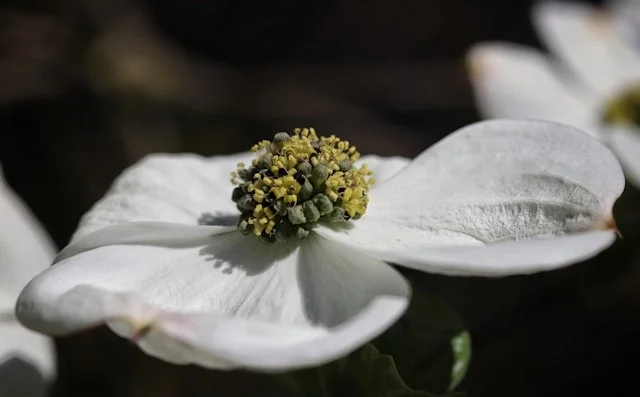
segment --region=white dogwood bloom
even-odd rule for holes
[[[52,340],[47,337],[27,329],[18,322],[14,314],[15,302],[22,288],[36,275],[49,266],[55,255],[55,250],[47,234],[24,204],[5,182],[0,167],[0,366],[14,359],[20,359],[38,369],[44,378],[51,379],[55,376],[55,360]],[[10,380],[0,378],[0,391]]]
[[[105,196],[84,217],[71,243],[59,254],[54,265],[38,276],[23,290],[17,305],[18,318],[28,327],[47,334],[62,335],[104,323],[121,336],[134,340],[146,353],[174,363],[194,363],[211,368],[247,368],[264,371],[277,371],[317,365],[342,357],[384,331],[402,315],[410,298],[410,286],[387,261],[429,272],[453,275],[502,276],[552,270],[589,258],[609,246],[617,238],[611,209],[624,188],[624,179],[618,161],[603,144],[577,129],[555,123],[499,120],[478,123],[459,130],[413,159],[366,156],[359,161],[354,148],[332,136],[323,140],[310,139],[307,129],[290,136],[281,132],[249,153],[208,158],[190,154],[160,154],[148,156],[124,172]],[[233,177],[236,187],[229,182],[229,173],[241,162]],[[370,174],[378,180],[371,186]]]
[[[471,78],[478,106],[483,116],[550,120],[577,126],[604,141],[617,154],[630,181],[640,187],[640,3],[636,0],[620,0],[612,5],[611,11],[580,3],[544,2],[534,6],[532,16],[534,26],[553,56],[548,56],[532,48],[510,43],[481,43],[473,47],[468,54]]]

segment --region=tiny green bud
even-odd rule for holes
[[[308,176],[310,175],[313,169],[313,167],[308,161],[304,161],[297,164],[296,168],[299,173],[303,175]]]
[[[305,179],[304,183],[303,183],[299,194],[301,201],[305,201],[310,199],[313,193],[314,188],[307,178],[303,178]]]
[[[247,235],[251,233],[251,229],[250,229],[248,221],[243,219],[238,224],[238,228],[242,233],[243,235]]]
[[[344,160],[339,163],[340,172],[341,171],[345,172],[350,170],[353,166],[352,162],[348,160]]]
[[[276,200],[272,205],[272,209],[276,214],[281,216],[285,214],[287,210],[287,207],[283,200]]]
[[[285,240],[295,234],[296,231],[294,226],[289,221],[285,219],[279,225],[277,229],[277,233],[276,234],[278,239],[283,240]]]
[[[314,185],[319,186],[326,181],[329,175],[329,170],[326,166],[322,164],[319,164],[313,168],[311,175],[311,181]]]
[[[255,206],[255,202],[251,196],[247,194],[243,196],[238,200],[237,204],[237,208],[242,212],[253,210]]]
[[[297,205],[288,209],[288,218],[290,222],[294,225],[297,225],[306,223],[306,219],[302,205]]]
[[[327,216],[327,220],[331,222],[343,222],[345,221],[344,214],[345,216],[345,211],[343,208],[339,207],[334,207],[334,208],[331,213],[330,212]]]
[[[272,163],[271,158],[268,156],[262,155],[264,156],[259,157],[257,163],[257,167],[260,169],[268,169],[271,167]]]
[[[290,139],[290,137],[288,133],[286,132],[279,132],[274,135],[273,142],[277,142],[279,143],[284,142]]]
[[[232,192],[232,201],[236,203],[245,195],[245,191],[244,193],[242,186],[238,186],[234,188]]]
[[[250,181],[252,176],[251,171],[250,169],[241,169],[237,171],[238,175],[242,180],[246,181]]]
[[[313,197],[312,201],[319,211],[320,215],[323,216],[328,214],[332,212],[333,208],[333,204],[329,198],[325,195],[320,193]]]
[[[320,217],[320,213],[317,207],[310,201],[307,201],[303,203],[303,205],[304,213],[307,220],[307,222],[313,223],[318,221]]]
[[[296,234],[297,238],[302,239],[306,238],[309,234],[309,231],[301,227],[299,227],[296,232]]]

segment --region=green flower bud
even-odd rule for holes
[[[268,169],[271,167],[272,163],[271,158],[268,156],[264,155],[259,157],[257,163],[257,167],[260,169]]]
[[[310,201],[307,201],[303,203],[303,205],[304,213],[307,220],[307,222],[314,223],[318,221],[320,217],[320,213],[317,207]]]
[[[339,207],[334,207],[334,208],[331,213],[330,213],[326,216],[328,221],[332,222],[336,222],[336,223],[345,221],[345,211],[343,208]]]
[[[251,233],[251,229],[249,224],[248,221],[243,219],[238,224],[238,228],[242,233],[243,235],[247,235]]]
[[[275,214],[280,216],[286,214],[287,208],[286,204],[281,200],[276,200],[271,206]]]
[[[302,205],[297,205],[288,209],[288,218],[290,222],[294,225],[298,225],[306,223],[306,219]]]
[[[313,167],[308,161],[304,161],[297,164],[296,168],[299,173],[306,176],[310,176],[311,173],[313,169]]]
[[[286,132],[279,132],[274,135],[273,142],[280,143],[284,142],[290,139],[290,137],[288,133]]]
[[[312,200],[312,201],[319,211],[321,217],[322,216],[326,215],[332,212],[333,208],[333,204],[329,198],[325,195],[320,193],[315,195]]]
[[[234,188],[232,192],[232,201],[235,203],[237,203],[245,194],[242,187],[240,186],[238,186]]]
[[[305,201],[310,199],[312,197],[314,189],[313,185],[305,178],[303,179],[305,179],[303,184],[302,185],[301,190],[299,194],[301,201]]]
[[[302,239],[306,238],[309,234],[309,231],[301,227],[299,227],[296,232],[296,234],[297,238]]]
[[[350,170],[353,166],[352,162],[348,160],[344,160],[339,163],[340,172],[341,171],[345,172]]]
[[[329,170],[326,166],[322,164],[319,164],[313,168],[310,179],[311,179],[311,181],[315,186],[319,186],[326,181],[329,175]]]
[[[296,232],[296,227],[291,224],[287,219],[284,219],[278,226],[276,235],[279,240],[283,241],[294,235]]]
[[[251,196],[247,194],[243,196],[238,200],[237,204],[237,208],[242,212],[253,210],[255,206],[255,202]]]

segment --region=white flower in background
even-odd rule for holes
[[[640,188],[640,2],[633,0],[616,2],[610,12],[585,4],[552,2],[539,4],[533,8],[533,20],[536,30],[555,58],[549,57],[532,48],[508,43],[481,43],[472,48],[468,55],[472,83],[474,87],[478,106],[483,116],[550,120],[577,126],[605,142],[617,154],[628,178]]]
[[[351,145],[334,137],[318,138],[313,130],[297,130],[291,135],[280,133],[253,148],[257,152],[207,158],[189,154],[151,155],[122,173],[107,194],[83,219],[70,245],[59,254],[56,264],[39,275],[23,290],[17,305],[18,318],[29,328],[58,336],[105,322],[117,334],[134,340],[146,353],[174,363],[193,363],[212,368],[247,368],[269,372],[317,365],[342,357],[387,329],[403,313],[410,298],[410,286],[386,261],[429,272],[453,275],[505,276],[555,269],[594,256],[616,240],[611,208],[623,190],[624,179],[616,158],[598,141],[572,127],[546,122],[492,121],[479,123],[457,131],[413,160],[370,156],[360,159],[369,169],[352,164],[359,156]],[[229,182],[229,173],[242,161],[232,178],[236,187]],[[372,185],[371,174],[378,180]]]
[[[48,236],[28,209],[10,188],[6,185],[0,167],[0,367],[13,359],[20,359],[37,368],[45,379],[52,379],[55,374],[55,361],[53,343],[49,338],[24,328],[16,319],[14,313],[15,302],[22,288],[36,275],[49,266],[55,255],[55,250]],[[0,375],[0,394],[9,381]]]

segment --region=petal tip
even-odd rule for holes
[[[481,58],[482,57],[481,53],[482,49],[478,46],[476,46],[469,50],[465,58],[465,66],[467,74],[472,81],[480,80],[484,74],[484,63]]]
[[[616,234],[618,238],[622,238],[622,235],[620,231],[617,226],[615,219],[610,215],[605,218],[598,224],[596,228],[597,230],[608,231],[612,231]]]

